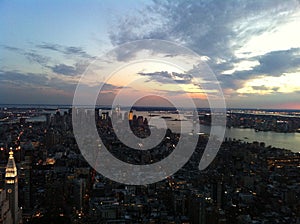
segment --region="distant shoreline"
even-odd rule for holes
[[[73,105],[69,104],[6,104],[0,103],[0,108],[5,108],[36,109],[43,109],[43,108],[47,109],[51,108],[56,109],[68,109],[73,107]],[[193,109],[195,108],[179,108],[164,106],[132,106],[134,107],[126,106],[121,106],[121,108],[128,109],[132,109],[142,111],[153,111],[157,110],[168,111],[175,111],[178,109],[186,110]],[[238,110],[245,111],[249,110],[250,111],[257,111],[276,112],[300,112],[300,109],[275,109],[253,108],[226,108],[227,111]],[[111,105],[95,105],[97,106],[89,105],[81,105],[79,106],[101,109],[112,109]],[[199,107],[196,109],[202,111],[209,110],[210,110],[210,108],[204,107]],[[217,109],[224,109],[222,108],[214,108]]]

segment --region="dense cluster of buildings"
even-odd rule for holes
[[[225,139],[217,156],[211,165],[207,169],[200,171],[198,165],[207,142],[207,135],[201,135],[194,153],[187,164],[174,174],[159,182],[147,185],[126,185],[109,180],[98,173],[89,165],[81,154],[72,131],[72,110],[62,112],[57,112],[47,115],[46,121],[36,122],[31,122],[21,119],[17,122],[8,122],[0,125],[0,166],[1,170],[0,181],[0,223],[122,223],[184,223],[188,224],[259,223],[267,224],[280,223],[300,223],[300,204],[299,200],[300,192],[300,155],[287,150],[268,147],[259,142],[247,143],[232,139]],[[178,142],[179,134],[168,131],[160,145],[149,151],[132,150],[119,140],[112,125],[112,120],[117,120],[120,125],[129,121],[129,127],[135,135],[144,138],[152,134],[146,118],[137,115],[131,111],[121,116],[118,109],[110,113],[96,110],[96,122],[99,135],[106,146],[114,156],[126,162],[136,164],[150,164],[167,157],[172,151]],[[81,110],[82,116],[90,115],[90,110]]]
[[[280,112],[274,113],[263,113],[260,111],[229,111],[227,118],[227,125],[228,127],[251,128],[257,131],[272,131],[285,133],[292,132],[300,132],[300,118],[299,114],[294,114],[278,113]]]

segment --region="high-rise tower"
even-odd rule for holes
[[[20,213],[18,205],[18,182],[17,169],[14,158],[12,148],[9,153],[9,157],[8,162],[6,167],[5,180],[5,188],[6,190],[9,203],[9,208],[11,212],[13,221],[13,224],[19,224],[20,218]]]

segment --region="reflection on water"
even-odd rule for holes
[[[270,145],[275,147],[288,149],[294,152],[300,152],[300,133],[288,133],[266,132],[257,132],[253,129],[229,128],[226,129],[225,137],[235,139],[239,139],[246,142],[251,142],[256,141],[261,142],[265,142],[266,146]],[[189,118],[180,116],[176,114],[156,113],[152,113],[151,117],[148,112],[140,112],[140,111],[135,113],[142,116],[147,117],[150,124],[152,119],[156,119],[161,117],[160,122],[166,122],[167,126],[174,132],[180,133],[181,131],[186,132],[190,132],[191,122]],[[46,121],[46,116],[38,116],[27,119],[27,121],[33,122],[40,121]],[[200,132],[208,134],[210,133],[210,127],[208,126],[200,125]],[[164,125],[157,122],[152,122],[154,125],[163,127]],[[153,114],[158,115],[153,117]],[[161,118],[165,116],[165,119]]]
[[[288,149],[294,152],[300,152],[300,133],[288,133],[266,132],[257,132],[253,129],[230,128],[226,129],[225,137],[235,139],[239,139],[246,142],[252,142],[256,141],[261,142],[265,142],[266,146],[270,145],[274,147],[283,148]],[[184,121],[182,122],[178,121],[174,121],[171,119],[166,119],[166,122],[169,128],[174,132],[180,132],[180,124],[185,125],[190,121]],[[200,125],[200,132],[208,134],[210,133],[210,127],[208,126]]]
[[[266,132],[257,132],[256,133],[254,129],[248,129],[230,128],[232,129],[227,129],[226,133],[226,137],[229,137],[243,140],[249,142],[257,141],[260,142],[265,142],[266,146],[270,145],[275,147],[289,149],[293,151],[294,152],[300,152],[300,133],[288,133]]]

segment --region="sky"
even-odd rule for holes
[[[187,96],[192,98],[199,107],[208,107],[207,97],[213,98],[214,91],[203,88],[207,80],[202,76],[199,80],[192,71],[200,63],[206,63],[222,90],[227,107],[236,108],[249,108],[300,109],[300,0],[230,0],[226,1],[216,0],[181,1],[135,0],[120,1],[98,0],[46,0],[42,1],[32,0],[23,1],[9,0],[0,0],[0,104],[72,104],[76,87],[80,83],[89,88],[103,86],[96,103],[108,105],[118,98],[117,104],[128,104],[132,98],[149,95],[142,104],[147,105],[161,105],[164,98],[184,104]],[[164,45],[155,45],[158,49],[154,50],[146,44],[148,39],[165,41],[190,50],[199,56],[201,62],[194,60],[178,50],[170,50]],[[98,77],[83,81],[84,74],[93,74]],[[189,69],[180,64],[180,60],[190,64]],[[106,72],[115,70],[107,80]],[[146,61],[147,57],[161,60]],[[134,45],[128,43],[145,40]]]

